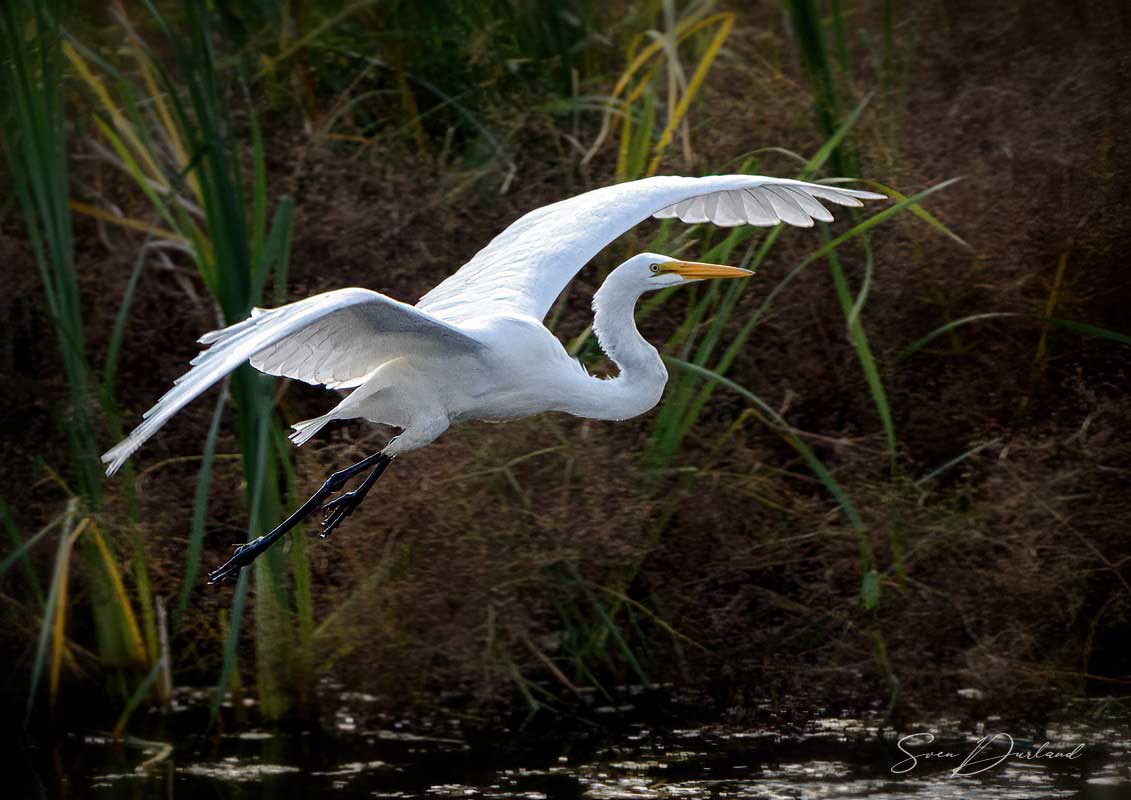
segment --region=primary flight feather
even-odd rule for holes
[[[541,322],[560,292],[585,264],[616,238],[649,216],[725,226],[789,224],[806,227],[833,218],[821,201],[852,207],[884,195],[836,186],[758,176],[728,175],[699,178],[656,177],[597,189],[529,212],[502,232],[468,262],[412,306],[364,288],[348,288],[324,293],[272,310],[255,309],[248,319],[200,337],[205,349],[127,438],[101,456],[111,476],[140,446],[182,408],[246,361],[262,372],[352,392],[325,415],[295,425],[292,440],[300,446],[331,420],[361,418],[402,429],[382,451],[331,476],[316,494],[273,531],[240,547],[229,561],[210,575],[213,581],[233,576],[288,530],[315,510],[324,512],[323,535],[329,534],[354,510],[394,456],[428,445],[452,424],[468,420],[502,421],[554,410],[597,419],[626,419],[646,412],[659,401],[668,375],[659,354],[636,330],[633,314],[637,299],[647,291],[705,279],[748,277],[748,270],[686,261],[649,253],[636,255],[613,270],[595,295],[593,332],[620,373],[610,380],[589,376]],[[354,476],[373,468],[358,488],[329,500]]]

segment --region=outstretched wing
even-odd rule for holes
[[[783,222],[809,228],[815,220],[830,221],[834,218],[819,201],[858,207],[861,199],[885,199],[881,194],[793,180],[744,175],[700,177],[655,177],[597,189],[530,212],[509,226],[464,266],[425,295],[416,306],[438,317],[457,324],[490,315],[520,315],[542,320],[563,288],[589,260],[623,233],[649,217],[678,218],[687,223],[711,222],[725,227],[746,224],[769,226]]]
[[[356,386],[371,372],[387,360],[409,352],[417,353],[442,352],[446,354],[478,351],[483,345],[466,333],[420,309],[364,288],[347,288],[318,295],[272,310],[256,309],[247,320],[201,336],[200,343],[210,346],[191,361],[191,369],[175,381],[175,385],[144,416],[144,421],[125,439],[101,457],[108,464],[107,475],[112,475],[150,437],[178,411],[246,361],[264,372],[337,388]]]

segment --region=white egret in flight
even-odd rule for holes
[[[883,199],[885,195],[793,180],[747,175],[700,177],[657,177],[601,188],[531,211],[508,227],[455,273],[431,290],[414,306],[364,288],[342,288],[270,310],[254,309],[250,318],[200,338],[207,347],[126,438],[102,456],[110,476],[180,409],[247,361],[261,372],[352,392],[326,414],[294,425],[293,442],[300,446],[332,420],[361,418],[401,429],[382,451],[332,474],[312,497],[271,531],[237,548],[232,558],[209,575],[212,583],[235,575],[295,525],[317,510],[323,514],[322,536],[330,535],[358,506],[394,457],[430,444],[453,424],[469,420],[506,421],[553,410],[600,420],[623,420],[642,414],[657,405],[669,376],[657,350],[640,335],[634,321],[634,306],[645,292],[706,279],[746,278],[749,270],[680,260],[648,252],[632,257],[613,270],[593,297],[593,333],[620,373],[613,379],[591,377],[541,322],[562,290],[586,263],[624,232],[648,218],[677,218],[687,223],[772,226],[782,222],[805,227],[834,219],[820,201],[860,207],[860,199]],[[371,470],[358,487],[332,499],[355,475]]]

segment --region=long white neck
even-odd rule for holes
[[[580,392],[569,400],[567,412],[594,419],[621,420],[640,415],[654,407],[661,397],[668,378],[668,373],[657,350],[641,336],[635,324],[634,308],[643,291],[622,270],[613,270],[593,298],[594,319],[593,330],[601,347],[618,368],[618,376],[609,379],[587,378]]]

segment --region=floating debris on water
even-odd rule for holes
[[[250,741],[260,741],[274,738],[274,734],[264,731],[250,730],[228,735],[241,740]]]
[[[178,773],[225,781],[242,782],[259,781],[266,777],[298,773],[302,771],[299,767],[277,764],[246,763],[235,758],[227,758],[220,762],[195,764],[177,768]]]

